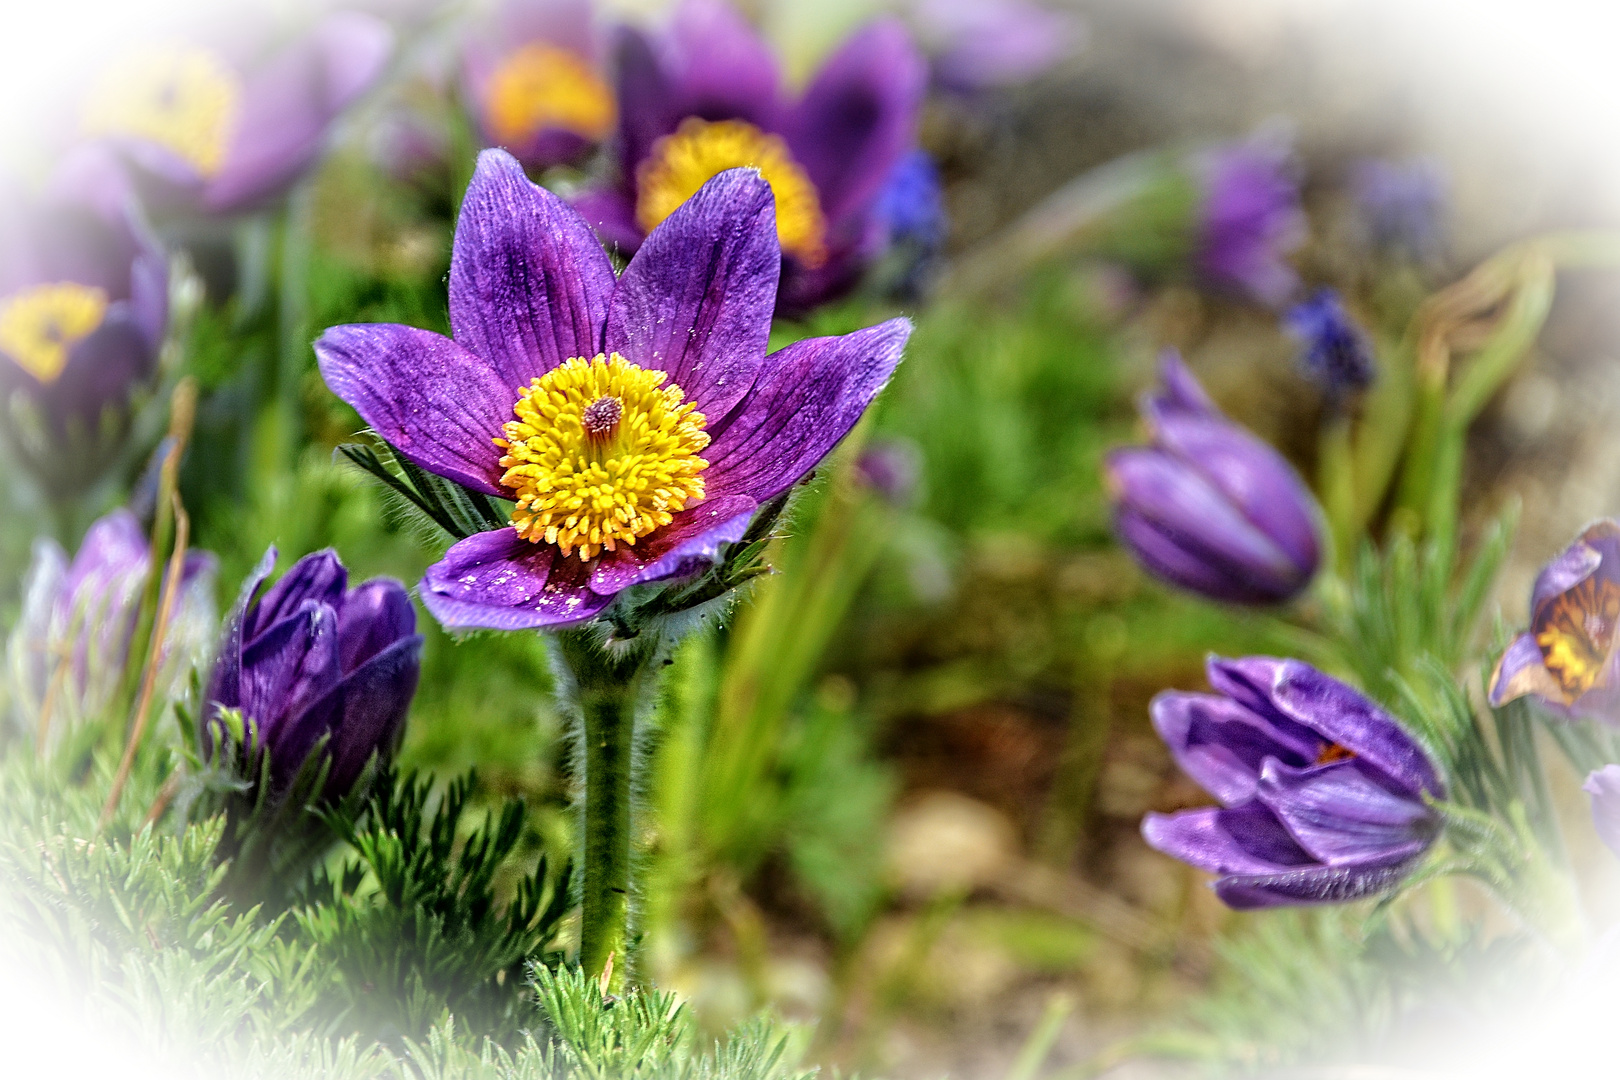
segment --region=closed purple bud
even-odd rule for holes
[[[1620,632],[1620,523],[1608,518],[1588,526],[1574,542],[1540,571],[1532,591],[1529,630],[1510,641],[1491,677],[1489,694],[1491,706],[1500,706],[1522,697],[1534,697],[1548,712],[1565,719],[1596,719],[1620,725]]]
[[[1218,799],[1219,806],[1144,817],[1142,835],[1153,848],[1216,875],[1215,892],[1228,905],[1238,909],[1350,901],[1390,890],[1412,871],[1440,832],[1440,818],[1425,800],[1445,798],[1445,787],[1426,751],[1392,717],[1358,691],[1297,660],[1251,657],[1237,660],[1210,659],[1207,673],[1215,694],[1164,692],[1151,705],[1152,721],[1180,767]]]
[[[1341,402],[1350,395],[1371,385],[1376,376],[1376,363],[1368,337],[1346,311],[1337,291],[1323,287],[1306,300],[1289,309],[1284,318],[1284,325],[1301,345],[1300,366],[1306,376],[1322,387],[1330,402]]]
[[[1196,269],[1208,284],[1275,308],[1287,302],[1298,289],[1298,277],[1285,258],[1305,240],[1308,225],[1301,205],[1292,152],[1286,144],[1274,138],[1258,137],[1216,148],[1198,164],[1202,192]]]
[[[258,733],[258,742],[269,759],[271,784],[278,793],[287,789],[323,736],[330,762],[324,793],[328,799],[340,798],[352,788],[374,755],[386,763],[396,751],[419,677],[422,637],[416,633],[415,614],[403,585],[381,577],[348,589],[346,569],[330,549],[301,558],[278,583],[259,593],[275,562],[275,548],[271,548],[247,581],[226,626],[209,687],[202,734],[206,746],[216,737],[212,726],[221,709],[237,710]]]
[[[1145,397],[1141,408],[1154,436],[1151,446],[1114,449],[1107,457],[1105,471],[1118,537],[1145,570],[1168,583],[1218,601],[1255,605],[1285,602],[1306,589],[1320,561],[1319,509],[1297,474],[1276,451],[1219,412],[1172,349],[1161,357],[1162,392]]]

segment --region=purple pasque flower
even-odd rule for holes
[[[1605,518],[1587,527],[1562,553],[1543,568],[1534,585],[1530,604],[1530,628],[1514,638],[1498,661],[1490,681],[1490,704],[1497,707],[1527,695],[1536,699],[1549,711],[1566,719],[1591,718],[1620,724],[1620,660],[1617,656],[1620,620],[1620,522]]]
[[[1444,174],[1436,162],[1426,159],[1399,161],[1372,158],[1358,162],[1351,173],[1350,187],[1369,245],[1378,253],[1403,255],[1419,263],[1433,262],[1444,250],[1447,186]]]
[[[1298,290],[1299,279],[1285,257],[1305,240],[1309,226],[1301,206],[1296,167],[1291,149],[1284,139],[1264,134],[1213,149],[1195,164],[1201,195],[1195,268],[1206,283],[1217,289],[1237,294],[1274,308],[1286,303]]]
[[[151,566],[149,543],[134,514],[121,508],[97,520],[88,529],[71,561],[55,540],[37,539],[24,591],[23,610],[7,644],[18,721],[35,730],[49,700],[53,723],[68,724],[97,715],[110,705],[124,679],[141,600]],[[211,647],[215,624],[214,595],[216,560],[208,551],[190,550],[183,563],[180,593],[171,611],[159,672],[160,686],[177,691]]]
[[[1620,858],[1620,764],[1608,764],[1590,773],[1582,787],[1591,797],[1591,808],[1595,828],[1601,840],[1616,856]]]
[[[107,69],[86,99],[81,118],[85,135],[110,143],[132,167],[144,199],[155,208],[191,210],[215,214],[233,213],[270,201],[290,187],[322,155],[331,123],[379,78],[393,50],[393,33],[380,19],[356,12],[337,12],[324,17],[300,37],[264,57],[251,59],[193,44],[147,50]]]
[[[1139,408],[1152,433],[1152,445],[1114,449],[1106,458],[1105,473],[1117,535],[1142,567],[1165,582],[1215,600],[1250,605],[1281,603],[1306,589],[1320,564],[1319,508],[1296,472],[1273,448],[1221,414],[1173,349],[1161,355],[1161,389],[1143,396]]]
[[[575,160],[608,137],[614,130],[618,114],[613,90],[602,74],[600,53],[590,0],[504,0],[488,24],[473,34],[463,53],[463,80],[466,96],[486,145],[503,147],[529,168],[542,169]]]
[[[1153,848],[1218,876],[1214,887],[1222,902],[1239,909],[1348,901],[1388,890],[1410,872],[1441,830],[1439,816],[1424,799],[1444,799],[1445,787],[1426,751],[1389,715],[1358,691],[1297,660],[1257,657],[1229,660],[1211,657],[1206,669],[1214,694],[1163,692],[1150,705],[1152,721],[1181,769],[1218,799],[1220,806],[1145,816],[1141,833]]]
[[[1305,300],[1288,309],[1283,318],[1284,326],[1301,346],[1299,364],[1304,374],[1322,388],[1329,401],[1337,403],[1372,384],[1377,372],[1371,344],[1366,334],[1347,312],[1337,290],[1322,287]]]
[[[1024,0],[909,0],[907,13],[930,60],[934,84],[946,90],[967,95],[1014,85],[1034,79],[1078,50],[1085,40],[1085,26],[1076,16]]]
[[[131,393],[154,374],[168,318],[168,270],[165,256],[136,214],[130,192],[103,186],[85,192],[75,173],[91,170],[83,155],[68,164],[85,168],[61,172],[42,196],[6,198],[0,209],[0,394],[6,405],[0,427],[20,459],[56,490],[74,492],[105,469],[127,430]]]
[[[332,327],[314,345],[326,384],[408,460],[471,490],[516,502],[511,526],[462,539],[428,572],[419,590],[425,606],[448,628],[562,627],[592,619],[629,586],[690,575],[741,537],[754,512],[799,481],[852,428],[897,365],[911,324],[900,318],[847,335],[805,340],[765,355],[781,262],[771,187],[753,170],[726,170],[649,234],[619,279],[586,221],[558,197],[528,182],[518,162],[502,150],[483,151],[457,223],[449,282],[452,339],[412,327],[373,324]]]
[[[347,570],[331,549],[304,556],[277,583],[260,593],[276,562],[276,550],[272,546],[246,581],[227,623],[209,684],[201,731],[205,746],[212,744],[221,709],[236,710],[257,731],[258,745],[268,757],[272,789],[284,792],[323,736],[331,763],[324,790],[329,798],[341,797],[353,787],[374,754],[386,762],[397,748],[419,676],[423,637],[416,632],[416,616],[404,586],[391,578],[375,578],[349,589]]]
[[[617,45],[618,181],[583,194],[575,204],[605,239],[632,253],[648,233],[717,173],[732,167],[756,167],[772,186],[784,263],[778,304],[785,313],[800,313],[850,290],[888,244],[888,229],[877,208],[883,188],[914,142],[926,80],[926,67],[901,24],[881,18],[860,29],[829,57],[797,98],[786,96],[775,56],[752,28],[722,0],[682,0],[666,33],[655,37],[630,28],[620,29]]]

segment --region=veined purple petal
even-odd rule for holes
[[[278,556],[277,547],[270,545],[259,562],[243,581],[237,600],[227,618],[204,704],[203,714],[205,721],[213,714],[214,707],[237,708],[242,703],[241,678],[244,630],[249,607],[258,590],[273,571]],[[212,745],[206,722],[201,730],[205,745]]]
[[[502,149],[482,150],[474,176],[468,187],[455,234],[449,285],[450,316],[456,342],[490,364],[515,401],[516,390],[572,357],[591,358],[600,352],[609,299],[616,284],[612,266],[588,224],[559,197],[531,183],[516,160]]]
[[[852,36],[820,69],[782,127],[789,144],[817,187],[825,217],[834,233],[841,232],[849,218],[869,210],[898,161],[915,145],[917,118],[927,81],[926,66],[901,23],[883,17]]]
[[[1583,785],[1583,790],[1590,794],[1594,825],[1601,840],[1616,856],[1620,858],[1620,765],[1610,763],[1590,773]]]
[[[1317,866],[1277,874],[1226,877],[1216,882],[1215,891],[1222,902],[1237,911],[1283,906],[1348,902],[1384,892],[1395,886],[1411,872],[1413,859],[1398,862],[1339,867]]]
[[[302,557],[276,584],[269,588],[246,615],[243,630],[244,637],[251,642],[280,621],[300,615],[307,601],[337,609],[342,606],[347,583],[347,571],[331,548]]]
[[[614,597],[597,595],[586,586],[590,568],[577,558],[563,556],[555,546],[524,541],[511,527],[470,536],[450,548],[443,560],[429,568],[418,591],[423,603],[441,624],[450,629],[481,628],[504,630],[563,627],[588,620],[609,605]]]
[[[1263,768],[1257,789],[1258,799],[1272,811],[1304,849],[1325,865],[1339,866],[1406,859],[1426,849],[1439,830],[1433,813],[1413,795],[1391,791],[1390,782],[1363,761],[1351,760],[1304,768],[1293,768],[1272,760]]]
[[[668,36],[673,54],[669,65],[676,74],[676,101],[683,116],[698,116],[706,119],[741,118],[765,128],[775,127],[780,77],[772,50],[736,10],[723,0],[684,0],[676,10]]]
[[[604,348],[642,367],[666,371],[713,425],[723,419],[751,388],[765,358],[781,263],[771,187],[754,169],[730,169],[715,176],[648,236],[622,276],[609,304]]]
[[[1301,767],[1315,761],[1320,740],[1287,737],[1298,732],[1279,729],[1228,698],[1208,694],[1165,692],[1158,694],[1150,705],[1151,721],[1181,770],[1230,808],[1253,800],[1264,763],[1271,758]]]
[[[716,561],[722,546],[740,540],[759,504],[745,495],[728,495],[702,501],[674,515],[674,520],[632,546],[622,546],[613,552],[603,552],[596,562],[589,578],[590,588],[597,593],[610,596],[631,585],[688,575]]]
[[[364,420],[407,459],[431,472],[488,495],[502,496],[500,450],[493,442],[513,413],[521,384],[507,380],[487,360],[437,333],[394,324],[361,324],[329,328],[313,345],[322,375],[332,392],[355,408]]]
[[[363,583],[347,593],[338,612],[340,653],[344,672],[352,672],[392,645],[416,633],[416,617],[407,592],[401,582],[388,578],[374,578]]]
[[[1415,794],[1423,791],[1442,799],[1447,791],[1424,750],[1389,714],[1351,687],[1297,660],[1286,661],[1272,690],[1272,701],[1287,716],[1318,731],[1328,740],[1351,751]]]
[[[894,372],[912,328],[909,320],[899,318],[840,337],[805,339],[768,356],[755,388],[714,435],[714,441],[705,455],[712,463],[706,475],[709,499],[741,493],[763,504],[801,479],[849,432]]]
[[[270,747],[273,781],[282,784],[289,782],[322,736],[330,734],[327,750],[331,760],[324,790],[329,797],[340,797],[352,788],[374,753],[387,760],[397,747],[418,681],[423,637],[412,634],[393,643],[348,675],[296,716],[289,717],[277,731],[277,740]]]
[[[1313,859],[1295,841],[1270,811],[1257,802],[1233,808],[1208,808],[1184,811],[1171,815],[1149,813],[1144,816],[1140,831],[1149,846],[1193,866],[1217,874],[1273,874],[1315,864]]]
[[[1587,543],[1584,534],[1547,564],[1538,575],[1533,590],[1530,607],[1532,624],[1539,623],[1548,606],[1560,596],[1597,572],[1602,563],[1602,555],[1596,548]]]
[[[338,684],[342,676],[339,654],[336,612],[329,606],[306,600],[297,614],[280,620],[244,646],[242,655],[240,708],[245,718],[256,723],[272,760],[286,760],[277,747],[293,727],[286,720],[297,717]]]

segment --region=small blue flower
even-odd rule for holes
[[[1368,337],[1346,311],[1336,290],[1323,288],[1289,310],[1284,317],[1284,326],[1301,343],[1300,365],[1304,374],[1323,388],[1330,401],[1337,401],[1370,385],[1376,377],[1376,363]]]

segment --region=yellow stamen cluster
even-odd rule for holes
[[[610,134],[616,119],[616,106],[611,90],[586,61],[569,50],[543,43],[530,43],[505,56],[492,75],[486,93],[486,123],[497,141],[512,143],[524,141],[544,129],[563,129],[595,142]]]
[[[1594,575],[1570,589],[1554,601],[1547,619],[1535,636],[1546,665],[1570,700],[1591,690],[1602,678],[1615,644],[1616,627],[1620,625],[1620,584]]]
[[[704,496],[707,461],[698,456],[711,440],[704,430],[706,419],[674,384],[665,387],[666,373],[641,368],[615,353],[610,357],[572,358],[519,391],[514,409],[517,419],[503,424],[504,437],[493,441],[504,450],[502,485],[514,493],[517,503],[511,522],[526,540],[557,545],[565,557],[577,550],[582,561],[630,544],[671,522],[673,514]]]
[[[192,47],[171,47],[140,55],[106,71],[87,99],[81,122],[87,135],[133,136],[159,143],[189,163],[204,177],[212,177],[221,169],[240,110],[242,90],[239,78],[225,62],[208,50]]]
[[[637,221],[643,231],[650,232],[719,172],[736,167],[755,167],[771,186],[775,198],[778,236],[783,250],[813,268],[826,260],[826,225],[815,186],[781,138],[740,120],[711,121],[689,116],[674,133],[659,139],[637,170]]]
[[[104,320],[108,302],[106,293],[98,288],[68,282],[34,285],[0,300],[0,349],[43,384],[53,383],[61,375],[73,346],[98,328]]]

